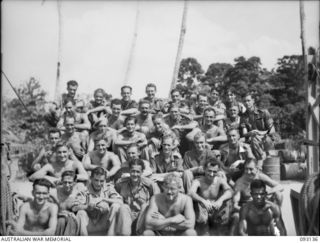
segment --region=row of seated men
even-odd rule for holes
[[[127,236],[132,235],[144,235],[148,236],[161,235],[182,235],[186,236],[201,235],[222,235],[285,235],[285,229],[281,217],[280,202],[277,194],[281,188],[267,176],[258,170],[255,158],[246,160],[244,168],[244,174],[238,179],[233,187],[229,183],[219,161],[210,158],[202,168],[204,174],[193,180],[190,190],[186,195],[184,191],[179,174],[172,172],[166,174],[160,187],[152,180],[143,176],[145,167],[143,159],[135,159],[129,165],[129,176],[114,183],[108,181],[105,168],[97,167],[92,170],[87,182],[83,181],[84,177],[80,178],[70,167],[63,171],[54,191],[49,189],[52,185],[47,176],[34,180],[32,193],[33,198],[28,200],[21,206],[17,222],[8,222],[11,226],[10,233],[14,235],[119,235]],[[68,161],[66,154],[68,150],[66,144],[57,144],[57,153],[64,157],[66,165]],[[220,227],[227,227],[227,232],[219,233]],[[276,195],[273,203],[270,195]],[[267,185],[271,187],[270,191],[265,190]]]
[[[29,179],[35,181],[44,178],[58,189],[63,183],[62,173],[69,170],[75,171],[77,184],[87,185],[89,192],[93,185],[92,176],[97,168],[102,168],[105,173],[105,183],[119,188],[118,184],[127,182],[131,186],[126,185],[127,194],[123,195],[121,191],[117,191],[125,204],[129,205],[133,219],[138,219],[135,207],[141,210],[142,205],[147,205],[153,193],[148,192],[149,196],[141,196],[141,181],[136,189],[132,180],[132,163],[140,159],[143,163],[141,174],[142,181],[148,181],[162,192],[167,188],[165,179],[170,173],[179,179],[178,187],[180,192],[190,196],[198,207],[193,208],[205,218],[197,217],[197,225],[205,222],[215,214],[216,224],[223,225],[231,223],[230,234],[239,234],[239,205],[251,198],[249,190],[251,179],[262,179],[270,187],[278,206],[281,206],[281,186],[261,172],[265,152],[267,133],[272,133],[273,127],[272,120],[268,112],[256,108],[251,93],[245,96],[245,108],[240,102],[236,102],[234,94],[230,92],[230,103],[228,113],[226,106],[222,103],[216,90],[212,90],[211,96],[217,99],[209,104],[207,94],[199,94],[194,109],[184,104],[178,91],[173,89],[167,112],[161,99],[155,98],[156,88],[153,84],[146,85],[147,96],[140,101],[137,110],[137,103],[131,100],[132,87],[123,86],[121,90],[122,99],[113,99],[109,107],[104,100],[105,92],[101,89],[96,90],[93,101],[86,105],[76,100],[76,92],[78,85],[75,81],[69,81],[67,86],[68,94],[63,95],[64,108],[57,120],[56,129],[49,129],[49,144],[43,148],[32,165],[34,172]],[[86,235],[99,225],[101,213],[91,214],[90,197],[86,196],[85,204],[89,206],[78,215],[88,214],[85,221],[81,221],[79,234]],[[218,176],[224,182],[212,187],[205,177],[205,170],[208,161],[215,161],[219,164],[213,167],[219,171]],[[121,220],[117,219],[115,225],[108,227],[107,235],[129,235],[127,231],[121,232],[120,227],[136,234],[143,232],[134,230],[127,226],[121,226]],[[245,178],[245,161],[252,161],[253,172]],[[107,208],[120,200],[102,200]],[[144,215],[138,222],[138,226],[146,227]],[[65,211],[57,199],[60,213]],[[158,214],[154,214],[155,218],[163,219]],[[173,227],[174,235],[179,227]],[[60,234],[65,231],[58,227]],[[260,230],[258,234],[265,234]],[[146,194],[145,188],[142,194]]]

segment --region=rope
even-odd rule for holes
[[[5,73],[2,71],[1,72],[4,76],[13,90],[14,92],[17,96],[19,100],[27,112],[29,113],[29,111],[24,103],[22,99],[19,95],[16,90],[12,84],[9,80]]]

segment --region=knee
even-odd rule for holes
[[[120,211],[122,204],[118,203],[113,203],[110,207],[110,211],[116,211],[116,212]]]
[[[150,230],[145,230],[142,235],[145,236],[155,236],[155,235],[154,231]]]
[[[197,234],[195,230],[193,229],[189,229],[183,232],[185,233],[181,234],[184,236],[197,236]]]

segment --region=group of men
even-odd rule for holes
[[[133,88],[124,85],[121,90],[122,99],[110,99],[102,88],[94,91],[94,99],[87,104],[77,96],[78,83],[72,80],[67,83],[67,93],[62,95],[61,107],[57,106],[44,116],[51,126],[48,130],[48,144],[43,147],[31,166],[33,171],[28,180],[33,181],[32,199],[25,200],[19,211],[19,216],[17,222],[11,222],[11,234],[20,235],[188,235],[285,235],[285,228],[281,216],[282,186],[262,172],[263,162],[273,144],[269,136],[274,132],[273,121],[268,111],[259,109],[255,105],[253,96],[249,93],[244,96],[244,105],[237,101],[234,90],[228,90],[225,105],[214,87],[210,94],[198,93],[196,104],[191,104],[184,100],[177,89],[171,90],[171,101],[166,101],[156,97],[156,86],[151,83],[146,86],[146,96],[137,103],[131,97]]]

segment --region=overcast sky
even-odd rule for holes
[[[137,39],[129,82],[133,87],[134,98],[144,97],[144,86],[151,81],[158,86],[158,96],[167,97],[172,78],[180,31],[184,1],[140,1],[138,5],[136,1],[61,1],[62,23],[61,54],[61,91],[65,91],[66,82],[72,78],[80,83],[79,93],[92,93],[97,88],[103,88],[115,97],[120,97],[120,88],[123,84],[129,56],[129,52],[133,37],[135,18],[138,6],[140,11]],[[277,59],[285,55],[301,54],[299,7],[299,1],[191,1],[188,8],[185,41],[183,48],[182,57],[196,57],[205,71],[212,62],[224,62],[233,63],[234,58],[241,56],[248,58],[252,56],[260,56],[263,67],[270,69],[275,68]],[[53,99],[56,75],[56,65],[58,54],[58,20],[57,1],[21,1],[3,0],[2,5],[2,47],[2,69],[16,87],[33,76],[38,79],[48,94],[48,99]],[[319,46],[319,1],[305,1],[307,46]],[[13,93],[2,77],[4,96],[14,97]]]

